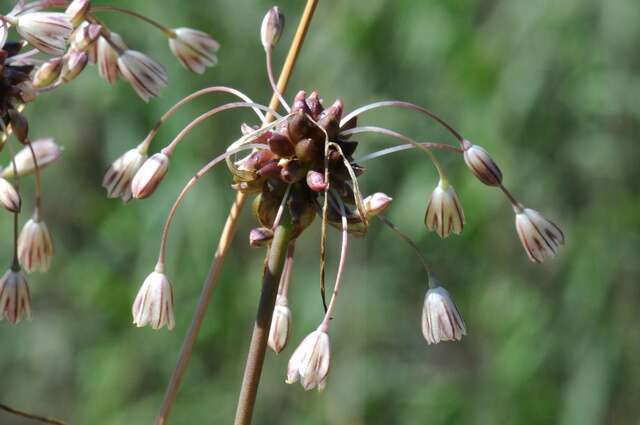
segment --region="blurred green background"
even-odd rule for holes
[[[469,335],[461,342],[427,346],[420,332],[420,312],[426,284],[421,265],[405,244],[376,223],[365,240],[353,240],[344,287],[332,329],[332,367],[326,391],[320,394],[284,384],[287,360],[297,343],[320,322],[322,311],[318,293],[319,221],[299,241],[290,297],[295,331],[286,352],[268,356],[254,419],[255,425],[500,424],[640,424],[640,328],[637,324],[640,297],[638,253],[640,244],[638,143],[632,143],[640,128],[640,10],[637,0],[486,0],[321,1],[288,92],[317,89],[327,103],[341,96],[348,110],[375,100],[403,98],[437,110],[468,138],[488,149],[503,169],[508,187],[527,205],[539,210],[563,227],[568,241],[559,258],[539,266],[529,262],[516,237],[511,207],[500,193],[477,182],[456,154],[440,154],[463,203],[468,222],[462,235],[442,240],[424,228],[423,213],[437,177],[426,156],[408,151],[371,162],[361,184],[365,192],[384,191],[395,198],[388,216],[415,239],[458,304],[466,320]],[[45,171],[45,214],[57,248],[51,272],[29,276],[34,320],[15,326],[0,322],[0,400],[14,406],[62,418],[74,425],[150,424],[154,420],[234,193],[225,169],[214,171],[186,198],[171,233],[168,273],[174,284],[177,328],[172,332],[133,328],[130,306],[140,284],[155,264],[161,226],[178,190],[199,167],[238,137],[240,123],[254,119],[250,111],[228,112],[201,125],[174,154],[169,175],[152,199],[126,204],[106,198],[100,182],[109,162],[141,141],[157,118],[182,96],[207,85],[232,85],[264,103],[270,97],[258,31],[263,14],[273,3],[261,0],[163,1],[113,1],[175,26],[188,26],[208,31],[222,43],[219,66],[200,77],[184,71],[170,53],[162,34],[125,16],[105,14],[103,19],[131,45],[166,64],[172,81],[159,98],[145,105],[124,82],[110,88],[91,67],[74,83],[41,98],[28,109],[33,136],[54,136],[66,149],[62,160]],[[232,421],[257,301],[264,251],[248,249],[247,234],[256,222],[246,210],[172,414],[171,424],[228,424]],[[453,142],[449,136],[414,112],[381,109],[366,115],[361,124],[386,126],[422,140]],[[157,150],[195,116],[229,99],[220,93],[194,101],[163,127],[154,145]],[[289,23],[274,59],[281,64],[305,2],[286,0],[279,4]],[[0,213],[4,239],[0,255],[10,265],[11,217]],[[361,153],[394,144],[394,140],[363,135]],[[339,240],[332,231],[329,276],[334,274]],[[31,211],[33,182],[25,178],[24,212]],[[22,425],[30,422],[0,412],[1,425]],[[12,5],[2,0],[2,12]]]

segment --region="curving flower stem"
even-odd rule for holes
[[[418,257],[422,264],[427,274],[429,289],[434,287],[431,279],[432,273],[431,268],[428,263],[426,259],[414,241],[409,237],[402,232],[400,230],[395,224],[385,217],[381,215],[375,216],[384,224],[390,228],[393,232],[407,243],[414,251]]]
[[[331,299],[324,316],[323,320],[317,330],[324,332],[328,332],[330,322],[332,318],[341,284],[348,251],[348,235],[347,220],[343,202],[338,198],[340,202],[340,206],[342,217],[341,216],[342,226],[342,234],[341,251],[336,278]]]
[[[200,298],[190,326],[183,343],[176,366],[173,372],[164,397],[155,425],[166,425],[181,382],[188,365],[194,345],[200,330],[202,322],[206,313],[210,299],[218,283],[218,279],[237,226],[238,220],[247,198],[247,194],[238,192],[227,219],[215,253],[212,262],[209,272],[205,280]],[[279,78],[278,85],[279,92],[285,91],[311,22],[314,12],[319,0],[307,0],[305,8]],[[269,106],[272,110],[278,109],[279,98],[274,94],[271,99]],[[264,122],[269,122],[273,120],[273,115],[268,113]]]
[[[161,117],[152,128],[143,142],[143,146],[145,150],[148,150],[150,144],[157,134],[161,126],[179,110],[183,106],[197,98],[209,93],[213,93],[220,92],[232,94],[244,101],[248,103],[254,103],[252,99],[240,91],[226,86],[212,86],[197,91],[183,98],[173,106],[166,112]],[[260,120],[261,121],[265,121],[265,117],[261,110],[257,108],[252,108]]]
[[[179,194],[171,208],[163,228],[159,253],[157,264],[161,270],[158,271],[164,272],[164,267],[166,254],[166,250],[170,228],[178,208],[186,195],[204,175],[228,157],[244,150],[258,148],[268,148],[268,145],[254,144],[249,144],[224,153],[218,156],[212,160],[203,167],[188,181]]]
[[[279,285],[284,267],[285,260],[291,240],[292,232],[290,218],[285,216],[275,230],[274,236],[267,254],[263,276],[261,293],[251,341],[249,348],[235,419],[234,425],[249,425],[251,421],[261,375],[271,323]]]
[[[124,8],[115,6],[105,5],[98,6],[92,6],[91,9],[92,12],[115,12],[125,14],[134,17],[143,21],[155,27],[164,33],[167,37],[172,38],[176,38],[176,33],[170,28],[146,16],[134,11]]]
[[[439,116],[433,112],[423,107],[409,102],[401,101],[397,101],[383,101],[377,102],[360,107],[350,113],[341,120],[340,127],[344,126],[350,120],[370,110],[385,107],[395,107],[414,110],[423,114],[431,118],[442,126],[456,138],[462,146],[464,139],[460,133]]]
[[[3,403],[0,403],[0,409],[15,415],[25,418],[30,419],[44,423],[55,425],[67,425],[66,423],[60,420],[49,418],[19,410],[9,406]]]
[[[394,137],[407,142],[414,147],[424,151],[427,154],[434,165],[441,179],[445,181],[447,180],[444,169],[429,147],[427,147],[400,133],[385,128],[372,126],[365,126],[361,127],[357,127],[346,131],[340,134],[346,135],[362,133],[376,133]]]
[[[266,54],[266,63],[267,73],[270,85],[273,91],[274,95],[278,97],[280,103],[288,113],[292,110],[284,98],[282,93],[279,90],[275,82],[275,79],[273,74],[272,63],[272,52],[274,48],[270,47],[265,50]]]
[[[241,108],[257,108],[262,109],[277,116],[277,113],[268,107],[260,104],[245,102],[233,102],[231,103],[227,103],[212,109],[200,115],[183,128],[179,133],[162,151],[164,153],[168,156],[170,156],[182,139],[198,125],[204,121],[214,116],[220,112]]]

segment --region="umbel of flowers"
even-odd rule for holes
[[[41,170],[61,157],[62,149],[51,139],[31,140],[25,107],[43,94],[71,82],[91,64],[95,64],[100,75],[111,85],[122,78],[146,101],[158,94],[168,81],[167,73],[162,66],[145,54],[128,47],[127,43],[97,16],[103,12],[124,14],[152,25],[167,37],[170,49],[182,65],[193,72],[200,73],[217,63],[218,43],[207,34],[190,28],[169,28],[148,17],[127,9],[108,5],[92,5],[89,0],[37,0],[32,2],[18,1],[13,9],[0,18],[0,152],[10,142],[17,141],[21,147],[13,156],[14,148],[9,149],[11,160],[0,171],[0,205],[14,215],[14,257],[9,270],[0,280],[0,320],[4,318],[13,324],[30,317],[30,293],[24,272],[45,272],[49,269],[54,253],[52,238],[44,219],[42,196]],[[109,188],[110,195],[129,199],[131,178],[146,157],[145,145],[134,151],[114,165],[120,176],[115,179],[105,178],[105,187]],[[21,211],[21,196],[18,185],[18,177],[35,174],[35,209],[19,232],[18,215]],[[119,168],[119,164],[127,164],[128,169]],[[17,41],[10,41],[9,36],[17,36]]]
[[[382,214],[390,205],[393,199],[376,189],[366,196],[358,178],[366,172],[363,163],[406,149],[417,149],[424,152],[434,166],[438,183],[426,204],[424,219],[426,229],[443,238],[463,232],[465,220],[462,204],[435,152],[439,151],[459,156],[472,174],[483,184],[498,188],[507,198],[514,209],[517,233],[528,257],[536,263],[555,255],[565,239],[560,229],[536,211],[523,206],[505,186],[501,169],[485,149],[473,143],[437,114],[419,105],[397,100],[375,102],[345,113],[343,101],[339,99],[327,106],[317,92],[298,91],[290,105],[276,87],[271,64],[271,54],[283,30],[284,18],[276,7],[265,15],[261,30],[261,40],[266,53],[267,78],[285,112],[275,111],[233,88],[218,86],[203,89],[186,97],[167,112],[143,141],[115,162],[104,177],[109,196],[144,199],[155,192],[169,171],[171,157],[177,147],[194,127],[219,113],[242,108],[253,108],[259,123],[255,125],[242,124],[240,137],[231,143],[189,180],[171,208],[162,232],[158,259],[154,270],[145,281],[136,298],[132,312],[136,326],[173,327],[173,292],[165,268],[168,233],[177,209],[185,196],[201,177],[218,164],[226,164],[231,176],[231,189],[254,195],[253,211],[259,226],[249,231],[250,246],[281,250],[283,239],[287,255],[282,257],[284,272],[279,271],[280,283],[274,305],[268,344],[276,353],[284,350],[291,336],[292,308],[288,295],[296,239],[318,219],[322,229],[321,238],[320,281],[324,292],[326,237],[329,226],[338,229],[342,236],[339,262],[331,296],[318,327],[307,335],[293,352],[289,364],[286,381],[290,383],[299,381],[305,389],[325,388],[330,367],[330,330],[344,271],[350,236],[364,237],[373,221],[378,220],[411,245],[424,265],[427,288],[422,313],[422,332],[428,344],[459,340],[468,332],[465,323],[449,292],[441,285],[415,243]],[[454,144],[439,144],[420,142],[398,131],[376,126],[358,124],[363,114],[377,108],[399,108],[418,113],[446,129],[453,137]],[[204,94],[221,92],[236,96],[238,100],[220,105],[195,118],[169,143],[141,164],[143,157],[139,152],[141,146],[146,150],[157,133],[159,126],[183,105]],[[351,138],[368,134],[382,136],[398,143],[374,153],[358,155],[359,142]],[[130,181],[131,187],[120,186],[116,191],[111,181]]]

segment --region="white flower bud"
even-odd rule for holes
[[[21,231],[18,242],[18,256],[20,263],[26,272],[30,273],[34,271],[46,272],[49,268],[54,254],[54,250],[51,235],[44,221],[41,220],[37,210],[32,219],[27,221]]]
[[[127,50],[119,56],[117,60],[118,68],[122,75],[131,85],[137,93],[145,102],[159,94],[160,90],[168,84],[168,77],[164,67],[146,55],[140,52],[132,50]]]
[[[32,141],[31,145],[35,153],[38,165],[41,170],[59,158],[62,153],[62,148],[51,138]],[[35,169],[32,153],[28,146],[23,148],[16,154],[14,158],[2,172],[2,177],[7,178],[13,177],[15,174],[13,161],[15,161],[19,177],[33,173]]]
[[[467,166],[480,181],[489,186],[499,186],[502,182],[502,172],[486,150],[479,146],[475,145],[465,139],[463,142],[464,155],[464,159]]]
[[[185,68],[191,71],[199,74],[203,74],[206,68],[215,66],[218,61],[216,54],[220,46],[219,43],[206,33],[189,28],[178,28],[174,30],[175,37],[169,38],[169,45],[172,52]]]
[[[450,297],[448,292],[442,287],[439,286],[434,288],[429,289],[425,297],[422,315],[422,331],[425,338],[429,344],[435,344],[444,341],[450,341],[459,340],[466,334],[466,330],[464,322],[456,306]]]
[[[317,330],[307,336],[301,343],[295,351],[289,361],[286,383],[292,384],[300,380],[301,384],[305,390],[310,390],[316,388],[321,391],[326,386],[326,381],[330,366],[330,343],[328,333]]]
[[[26,278],[20,270],[9,269],[0,279],[0,320],[6,318],[10,323],[15,324],[19,323],[24,318],[31,319],[30,298],[30,294]]]
[[[102,30],[102,26],[98,24],[94,24],[84,23],[83,25],[75,30],[72,36],[71,44],[73,49],[77,51],[87,51],[96,41],[100,35]]]
[[[173,308],[173,294],[171,285],[165,274],[154,271],[144,281],[136,297],[132,308],[133,322],[137,327],[142,327],[149,325],[156,331],[166,325],[168,330],[172,330],[175,324]]]
[[[82,23],[90,9],[91,5],[90,0],[73,0],[69,5],[65,11],[68,19],[74,28]]]
[[[291,326],[291,311],[288,307],[287,298],[278,294],[275,306],[272,319],[268,340],[268,344],[271,349],[277,353],[280,353],[286,347],[289,337]]]
[[[16,213],[20,211],[21,207],[21,199],[18,193],[12,185],[5,178],[0,178],[0,206],[1,206],[11,212]]]
[[[160,152],[155,154],[146,160],[135,175],[131,183],[131,189],[133,197],[137,199],[142,199],[151,195],[155,190],[166,174],[169,166],[169,157],[163,153]]]
[[[527,254],[531,261],[540,263],[544,261],[545,257],[554,257],[557,253],[560,246],[564,244],[565,240],[564,235],[560,228],[536,211],[531,209],[519,206],[514,208],[516,215],[515,223],[517,232],[523,246]]]
[[[131,183],[134,176],[147,159],[146,150],[142,144],[136,148],[131,149],[115,160],[107,171],[103,179],[102,185],[107,191],[108,198],[121,198],[123,202],[127,202],[132,198]]]
[[[114,84],[117,80],[119,74],[118,63],[119,52],[103,37],[99,37],[97,42],[96,53],[96,59],[100,76],[106,80],[110,84]],[[128,48],[122,39],[117,33],[111,32],[109,36],[112,43],[123,52]]]
[[[453,186],[449,185],[447,181],[440,180],[438,185],[433,192],[427,207],[425,218],[425,224],[430,231],[435,231],[441,238],[445,238],[451,233],[460,234],[463,229],[465,219],[462,207]]]
[[[89,57],[87,52],[83,51],[72,51],[66,58],[61,75],[62,81],[68,82],[74,79],[83,71],[86,66],[88,62]]]
[[[269,10],[264,17],[261,26],[261,41],[266,51],[276,46],[282,34],[285,23],[285,18],[277,6],[275,6]]]
[[[73,28],[67,17],[64,13],[40,12],[26,13],[15,18],[16,32],[34,47],[46,53],[58,56],[62,55],[66,49],[66,44]]]
[[[373,194],[366,197],[363,201],[365,210],[368,218],[373,217],[381,213],[386,210],[392,201],[392,198],[382,192],[378,192]]]
[[[273,238],[274,234],[273,230],[265,227],[259,227],[251,230],[249,237],[249,242],[250,247],[255,248],[266,246]]]
[[[42,88],[47,87],[55,82],[59,77],[63,67],[63,59],[58,57],[59,58],[53,58],[45,62],[38,68],[34,75],[33,79],[33,83],[34,87],[38,88]]]

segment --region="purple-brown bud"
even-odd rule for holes
[[[318,92],[314,90],[309,96],[306,100],[306,103],[310,111],[310,113],[313,119],[316,120],[319,118],[324,109],[319,98]]]
[[[290,157],[294,155],[295,149],[288,137],[279,133],[273,133],[268,140],[269,147],[272,152],[281,157]]]
[[[273,230],[266,227],[258,227],[260,228],[255,228],[250,231],[249,238],[249,243],[250,247],[255,248],[266,246],[273,238],[274,234]]]
[[[28,141],[29,125],[25,116],[16,110],[12,109],[8,111],[11,122],[11,127],[15,136],[22,144],[26,144]]]
[[[322,147],[320,143],[313,139],[307,138],[299,141],[295,146],[295,152],[297,157],[301,162],[306,163],[311,163],[319,159],[322,159]]]
[[[280,177],[287,183],[294,183],[299,181],[305,178],[305,169],[300,165],[299,161],[282,160],[280,164],[282,168],[280,173]]]
[[[155,154],[146,160],[135,175],[131,184],[132,194],[135,199],[144,199],[151,195],[155,190],[166,174],[169,166],[169,157],[165,154],[161,152]]]
[[[463,142],[464,156],[465,162],[469,168],[478,179],[485,184],[491,186],[499,186],[502,182],[502,172],[486,150],[479,146],[475,145],[465,139]]]
[[[295,113],[301,111],[311,115],[311,111],[308,106],[305,99],[306,97],[306,93],[304,90],[300,90],[294,98],[291,108],[291,113]]]

